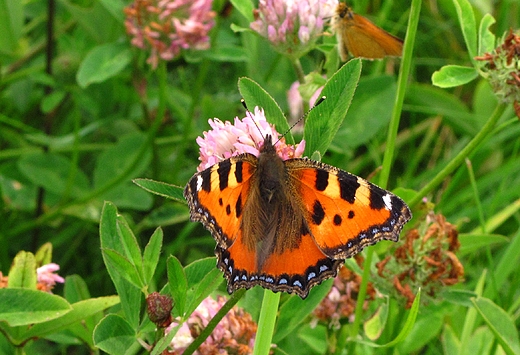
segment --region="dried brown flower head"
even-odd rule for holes
[[[425,299],[432,299],[445,286],[456,284],[462,280],[464,273],[464,268],[454,253],[459,249],[458,233],[454,226],[445,220],[444,216],[432,212],[427,214],[425,220],[415,229],[410,230],[402,239],[403,243],[397,248],[392,256],[388,256],[383,260],[376,264],[378,271],[377,283],[388,289],[389,279],[391,282],[393,291],[399,297],[405,299],[407,308],[411,307],[418,289],[422,289],[426,295]]]
[[[520,119],[520,35],[514,32],[511,28],[508,33],[504,36],[500,45],[491,53],[487,53],[474,59],[484,61],[488,64],[482,69],[484,77],[488,79],[495,93],[501,102],[508,103],[513,103],[517,115]]]

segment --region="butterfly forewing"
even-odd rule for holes
[[[412,217],[408,208],[401,199],[394,195],[361,178],[336,168],[332,166],[306,159],[294,159],[286,162],[294,178],[299,184],[299,192],[309,216],[308,223],[311,234],[319,247],[328,257],[336,259],[344,259],[352,256],[361,251],[364,247],[385,239],[396,241],[403,225]]]

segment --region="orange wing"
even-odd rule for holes
[[[349,52],[355,57],[360,57],[370,59],[380,59],[386,56],[401,56],[403,43],[402,40],[392,35],[374,24],[366,18],[360,15],[355,14],[344,3],[340,3],[337,8],[334,23],[335,30],[337,34],[339,51],[342,60],[347,61]]]
[[[411,212],[406,204],[397,196],[361,178],[326,164],[306,159],[294,159],[286,162],[293,180],[297,182],[303,205],[308,212],[308,224],[311,235],[321,251],[331,259],[343,259],[348,258],[358,253],[365,247],[384,239],[396,241],[404,224],[411,219]]]
[[[217,266],[223,271],[228,283],[228,292],[232,293],[239,288],[250,288],[258,284],[274,291],[294,292],[303,298],[307,296],[311,287],[320,283],[325,279],[337,275],[337,270],[344,260],[331,260],[318,247],[305,225],[301,230],[295,231],[293,244],[282,252],[270,251],[259,269],[258,259],[260,254],[261,241],[252,248],[245,243],[242,233],[242,217],[246,208],[251,205],[246,204],[258,162],[256,157],[249,155],[241,155],[221,162],[193,176],[186,186],[184,193],[189,205],[192,221],[201,221],[217,241],[215,252],[217,256]]]
[[[233,244],[237,237],[241,221],[241,210],[249,193],[250,179],[256,168],[256,156],[247,154],[225,160],[193,176],[185,187],[184,194],[190,209],[191,220],[201,222],[211,233],[220,246],[226,248]]]

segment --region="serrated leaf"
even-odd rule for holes
[[[243,77],[238,80],[238,88],[249,110],[254,112],[254,108],[258,106],[264,110],[265,116],[268,122],[275,125],[276,131],[281,134],[286,134],[285,139],[288,144],[294,144],[294,139],[289,131],[289,124],[281,109],[274,99],[257,83],[249,78]]]
[[[121,306],[129,323],[137,327],[139,320],[139,316],[141,304],[141,290],[121,276],[117,269],[109,260],[106,254],[102,253],[103,259],[109,274],[116,288],[117,292],[121,299]],[[119,237],[117,229],[117,209],[111,202],[105,202],[101,214],[100,227],[101,249],[118,250]]]
[[[177,201],[186,202],[186,201],[183,195],[183,188],[175,185],[169,184],[162,182],[149,179],[140,178],[132,180],[135,184],[149,192],[159,195],[166,198],[172,199]]]
[[[304,156],[311,156],[314,151],[319,151],[323,157],[345,117],[350,105],[360,77],[361,71],[361,61],[358,59],[353,59],[340,68],[327,82],[322,91],[322,95],[327,97],[321,104],[312,109],[307,117],[305,125],[304,136],[306,144]]]
[[[116,251],[111,249],[102,249],[102,252],[108,265],[114,270],[122,277],[139,289],[143,288],[145,286],[136,267],[128,258]]]
[[[178,311],[180,316],[182,317],[185,315],[186,307],[186,302],[188,286],[188,280],[185,272],[179,260],[174,256],[170,256],[167,261],[167,272],[170,292],[172,296],[175,303],[175,307]]]
[[[17,288],[0,288],[0,321],[5,321],[12,327],[40,323],[48,321],[62,316],[73,309],[66,300],[59,296],[36,290]]]
[[[120,316],[115,314],[108,314],[96,327],[93,336],[95,345],[106,353],[115,355],[124,354],[132,345],[136,340],[136,335],[135,331],[127,321]]]
[[[163,240],[163,232],[160,227],[155,230],[145,248],[143,254],[144,279],[147,286],[151,282],[157,266],[160,256]]]
[[[433,73],[432,78],[432,84],[439,87],[443,88],[447,88],[459,86],[463,85],[473,80],[478,76],[478,72],[472,67],[468,67],[455,65],[446,65]]]
[[[133,265],[141,281],[144,282],[143,267],[143,261],[140,247],[138,242],[135,236],[125,220],[122,216],[118,216],[117,221],[118,231],[121,238],[120,239],[119,247],[116,250],[122,255],[127,258],[129,262]]]
[[[94,83],[100,83],[120,73],[131,61],[131,52],[125,43],[114,43],[102,44],[92,49],[81,63],[77,73],[76,79],[80,88],[85,88]]]

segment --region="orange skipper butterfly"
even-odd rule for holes
[[[333,18],[332,25],[336,33],[338,43],[338,47],[341,59],[345,62],[348,58],[348,53],[355,57],[359,57],[369,59],[380,59],[386,56],[401,56],[402,53],[403,41],[387,32],[374,24],[366,18],[353,12],[345,3],[339,3],[336,9],[336,14]]]

